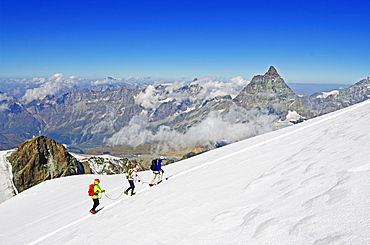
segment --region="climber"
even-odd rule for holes
[[[91,195],[93,201],[93,206],[91,210],[89,211],[93,214],[95,214],[97,213],[96,209],[99,205],[99,193],[102,193],[106,191],[104,190],[102,190],[99,185],[100,181],[99,179],[95,179],[93,183],[93,188],[91,188],[92,186],[91,184],[89,188],[93,190],[89,191],[89,195]],[[90,193],[91,191],[91,194]]]
[[[136,181],[140,182],[140,179],[137,173],[140,168],[139,164],[138,166],[137,164],[136,167],[132,169],[129,169],[126,174],[126,178],[127,178],[130,185],[130,187],[123,193],[127,195],[128,195],[129,190],[131,190],[131,196],[134,196],[136,193],[134,191],[135,188],[134,181]]]

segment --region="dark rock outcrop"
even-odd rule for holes
[[[21,144],[16,151],[13,152],[8,159],[12,166],[13,177],[14,183],[19,192],[23,191],[46,180],[51,179],[78,174],[78,164],[76,159],[66,151],[65,147],[51,139],[44,136],[38,136]]]

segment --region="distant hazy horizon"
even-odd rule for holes
[[[297,94],[309,96],[317,92],[328,92],[341,88],[346,88],[353,85],[354,84],[324,84],[304,83],[287,83],[288,86]]]
[[[77,81],[65,77],[62,81],[49,78],[39,78],[39,80],[29,79],[0,79],[0,93],[4,93],[10,96],[14,96],[18,98],[22,97],[27,90],[31,90],[43,87],[44,92],[47,94],[51,94],[64,87],[66,92],[74,87],[86,87],[87,84],[91,84],[100,85],[107,84],[119,86],[125,82],[133,81],[146,87],[148,84],[157,83],[157,82],[138,79],[124,79],[120,80],[116,83],[111,83],[107,82],[107,79],[99,80],[82,79]],[[329,92],[341,88],[346,88],[358,82],[358,81],[352,83],[342,84],[338,83],[334,84],[330,83],[296,83],[286,82],[289,87],[297,94],[302,95],[309,96],[317,92]],[[248,81],[243,79],[245,86],[241,82],[239,85],[239,92],[247,85]],[[220,82],[223,83],[234,83],[234,80]],[[177,81],[167,82],[165,83],[171,84],[178,83]],[[219,83],[219,81],[215,80],[215,84]],[[184,82],[182,83],[190,83],[190,81]],[[54,87],[59,87],[55,91]],[[198,79],[202,81],[202,78]],[[235,92],[238,93],[237,89]]]

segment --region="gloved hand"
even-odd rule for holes
[[[102,190],[102,192],[105,192],[105,190]]]
[[[140,182],[140,180],[137,181]]]

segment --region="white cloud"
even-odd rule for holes
[[[116,78],[108,77],[104,79],[100,80],[96,80],[89,83],[93,86],[96,86],[106,84],[110,84],[112,85],[117,84],[121,84],[123,83],[133,85],[137,85],[142,83],[146,83],[146,78],[143,79],[138,77],[130,77],[132,76],[125,78]],[[149,77],[148,79],[150,79]]]
[[[224,82],[216,81],[211,78],[204,78],[197,81],[204,89],[201,92],[200,96],[204,98],[205,99],[211,99],[220,96],[230,95],[232,98],[236,97],[239,93],[249,82],[245,80],[240,76],[232,78],[229,82]]]
[[[6,111],[9,107],[10,106],[6,103],[1,103],[0,101],[0,113]]]
[[[41,99],[49,95],[53,95],[60,91],[64,89],[70,89],[77,85],[80,79],[76,77],[72,77],[68,78],[64,76],[60,73],[58,73],[48,78],[35,78],[34,77],[33,82],[40,85],[39,87],[27,90],[22,98],[23,103],[28,103],[32,101],[37,99]]]
[[[104,116],[102,117],[102,121],[95,125],[94,126],[91,130],[91,133],[94,134],[101,132],[105,132],[109,131],[114,130],[114,123],[115,123],[117,119],[114,108],[107,106],[106,107],[106,112]]]
[[[159,102],[159,95],[153,85],[149,85],[145,90],[145,91],[138,94],[135,98],[136,103],[144,107],[145,108],[149,108],[156,109]]]
[[[9,104],[7,102],[12,99],[12,98],[5,93],[0,93],[0,112],[3,112],[9,108]]]
[[[240,76],[232,78],[229,82],[224,82],[218,81],[213,78],[207,77],[194,81],[189,85],[198,85],[202,88],[196,93],[196,96],[190,92],[190,90],[183,91],[179,91],[180,88],[186,86],[186,82],[178,82],[163,84],[156,84],[148,86],[145,90],[135,97],[136,103],[148,109],[156,109],[161,103],[173,100],[180,102],[187,100],[191,101],[198,100],[202,102],[206,100],[210,100],[218,96],[224,96],[229,95],[233,98],[237,96],[239,93],[249,82],[245,80]]]
[[[130,145],[134,147],[144,144],[153,144],[157,151],[165,151],[171,148],[176,149],[184,148],[195,145],[200,145],[212,148],[215,144],[220,142],[231,143],[263,133],[273,130],[273,127],[276,117],[256,110],[250,111],[231,108],[229,112],[224,115],[214,111],[209,114],[209,116],[198,125],[192,127],[185,133],[181,133],[171,129],[167,126],[161,126],[156,133],[147,129],[148,123],[148,118],[142,115],[133,117],[128,126],[123,128],[105,142],[111,145]]]
[[[112,79],[114,78],[106,78],[102,80],[98,80],[91,82],[91,85],[95,86],[105,84],[112,84],[122,82],[126,80],[122,78]]]
[[[7,101],[13,99],[5,93],[0,93],[0,101]]]

